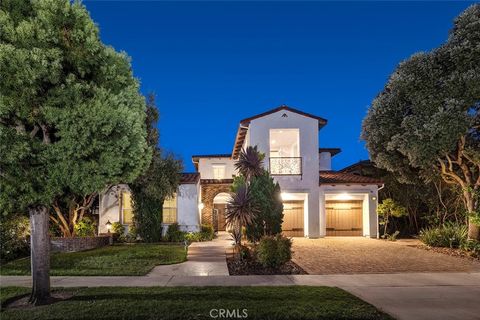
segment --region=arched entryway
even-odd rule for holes
[[[215,180],[201,179],[201,201],[202,205],[201,214],[201,224],[210,224],[216,229],[216,224],[213,218],[214,212],[214,199],[220,194],[227,194],[230,192],[231,184],[233,180]],[[224,197],[219,196],[215,202],[219,204],[223,202],[225,203]]]
[[[213,202],[213,224],[216,231],[226,231],[226,218],[225,216],[226,212],[227,204],[231,197],[229,193],[221,192],[214,197]]]

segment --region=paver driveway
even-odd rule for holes
[[[409,245],[381,240],[358,237],[325,237],[327,238],[316,239],[294,238],[293,243],[293,260],[310,274],[343,274],[376,273],[421,272],[480,272],[480,262],[472,261],[416,248]]]

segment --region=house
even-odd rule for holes
[[[342,151],[338,148],[326,148],[319,140],[319,132],[327,123],[326,119],[283,105],[272,110],[241,120],[239,124],[231,153],[216,154],[192,155],[196,173],[183,173],[181,183],[175,197],[164,203],[163,222],[166,226],[177,221],[185,231],[196,231],[204,223],[212,224],[217,231],[225,230],[225,212],[231,184],[235,175],[234,163],[242,149],[248,146],[257,146],[260,152],[265,154],[264,166],[279,184],[282,190],[284,209],[283,231],[287,236],[316,238],[327,236],[355,236],[378,237],[378,219],[376,211],[378,195],[378,190],[383,184],[377,179],[343,171],[333,171],[331,166],[332,158]],[[108,221],[120,221],[128,226],[132,216],[128,186],[119,186],[118,190],[102,195],[100,202],[99,231],[106,232],[104,225]]]

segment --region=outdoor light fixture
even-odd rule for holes
[[[281,196],[282,200],[286,200],[284,199],[287,197],[287,193],[283,192],[282,191]]]
[[[337,201],[338,200],[352,200],[352,196],[347,193],[342,193],[340,194],[335,197]]]
[[[376,201],[377,199],[374,195],[372,198],[373,201]]]
[[[110,232],[112,227],[112,223],[108,220],[106,224],[107,230],[109,234]]]
[[[201,202],[198,206],[199,210],[202,210],[204,208],[204,204],[202,203]]]

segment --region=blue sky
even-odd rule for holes
[[[285,104],[328,119],[328,125],[320,131],[320,147],[340,147],[344,151],[334,158],[333,169],[339,169],[359,160],[368,158],[368,154],[359,138],[362,120],[371,101],[383,87],[388,77],[399,62],[416,52],[430,50],[446,40],[454,17],[469,6],[469,2],[228,2],[166,2],[84,1],[85,5],[100,28],[102,40],[116,49],[126,51],[131,57],[135,76],[140,79],[143,93],[155,92],[160,113],[160,146],[184,159],[185,171],[192,171],[191,154],[231,153],[239,120]]]

